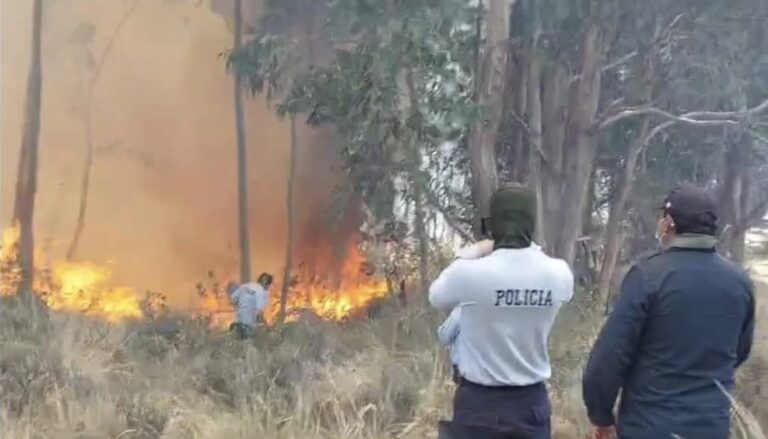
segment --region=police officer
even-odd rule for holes
[[[583,397],[597,438],[619,437],[633,439],[682,437],[700,439],[725,439],[729,437],[730,403],[723,389],[732,389],[735,369],[746,360],[750,352],[753,337],[755,305],[751,282],[742,268],[718,255],[715,250],[717,225],[716,204],[712,195],[705,189],[685,185],[672,190],[664,201],[656,235],[664,247],[662,252],[637,264],[627,273],[614,309],[604,326],[593,348],[583,379]],[[620,388],[622,392],[616,431],[613,410]]]
[[[447,313],[460,306],[460,335],[457,341],[459,378],[454,400],[453,425],[461,427],[482,427],[485,431],[508,432],[507,437],[551,438],[551,408],[545,384],[551,373],[548,351],[548,338],[559,308],[573,296],[574,277],[566,263],[548,256],[532,243],[535,223],[536,202],[534,194],[524,187],[515,185],[499,189],[491,198],[489,226],[493,241],[483,241],[459,253],[459,257],[443,271],[430,287],[429,300],[433,306]]]

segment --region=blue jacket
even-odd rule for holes
[[[753,337],[755,305],[752,285],[747,274],[740,268],[717,254],[713,248],[686,248],[678,245],[635,265],[626,276],[614,309],[604,326],[593,348],[583,379],[583,395],[589,417],[593,424],[603,426],[614,425],[613,407],[620,390],[622,394],[617,425],[620,438],[645,439],[671,438],[674,433],[685,438],[708,439],[725,439],[729,437],[730,417],[730,402],[715,382],[730,390],[733,386],[735,369],[749,357]]]

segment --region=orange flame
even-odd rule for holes
[[[52,270],[51,288],[41,296],[50,309],[55,310],[80,312],[88,315],[102,317],[111,322],[118,322],[126,319],[143,317],[140,301],[135,291],[128,287],[113,287],[109,285],[111,274],[110,270],[89,262],[58,262]]]
[[[341,321],[353,315],[375,301],[388,295],[387,281],[374,278],[367,272],[363,255],[359,248],[353,245],[343,263],[338,281],[334,282],[331,275],[324,278],[312,277],[303,269],[294,278],[293,284],[289,286],[286,303],[286,322],[297,321],[303,312],[309,312],[324,320]],[[205,291],[199,303],[200,313],[210,319],[212,326],[225,329],[234,321],[235,315],[228,298],[221,285],[215,284],[207,288],[201,286]],[[268,309],[265,313],[265,320],[269,325],[279,321],[281,285],[276,284],[270,289]]]
[[[19,265],[18,248],[18,243],[20,236],[20,228],[17,222],[12,227],[6,228],[2,233],[2,240],[0,250],[0,296],[9,296],[15,294],[18,286],[21,280],[21,270]]]
[[[105,319],[112,322],[144,318],[145,312],[135,288],[111,285],[111,270],[91,262],[74,262],[62,261],[53,264],[52,270],[37,274],[35,281],[35,290],[50,309],[59,311],[76,312]],[[377,299],[388,295],[387,282],[373,277],[364,271],[366,265],[361,250],[353,245],[342,265],[338,278],[335,282],[328,277],[318,279],[300,271],[289,288],[286,305],[286,321],[298,320],[301,311],[308,311],[323,319],[338,321],[348,317]],[[21,276],[18,260],[19,227],[15,225],[3,231],[0,252],[0,272],[2,283],[1,296],[15,295]],[[234,311],[222,286],[215,284],[209,288],[203,288],[194,314],[207,317],[214,328],[226,328],[234,319]],[[270,305],[264,317],[270,325],[279,319],[281,285],[275,285],[270,292]]]

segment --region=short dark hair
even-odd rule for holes
[[[259,275],[257,282],[262,284],[265,286],[270,286],[273,282],[273,277],[271,274],[264,272]]]

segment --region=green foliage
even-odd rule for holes
[[[467,128],[478,115],[471,99],[471,66],[474,43],[474,10],[461,0],[433,1],[387,2],[336,0],[326,3],[328,22],[323,32],[346,46],[336,49],[332,60],[321,66],[301,65],[289,59],[289,53],[302,52],[287,35],[263,34],[246,45],[241,52],[229,55],[229,63],[248,80],[253,92],[284,90],[284,96],[277,106],[279,115],[303,113],[310,125],[332,125],[340,135],[342,152],[348,177],[341,192],[359,194],[377,219],[391,218],[395,198],[410,200],[414,183],[447,196],[451,191],[439,180],[464,165],[455,154],[442,154],[438,147],[447,143],[455,145],[466,135]],[[279,18],[282,28],[292,27],[287,18],[303,3],[299,0],[282,4],[273,4],[269,16]],[[406,74],[413,78],[412,91],[406,83]]]

